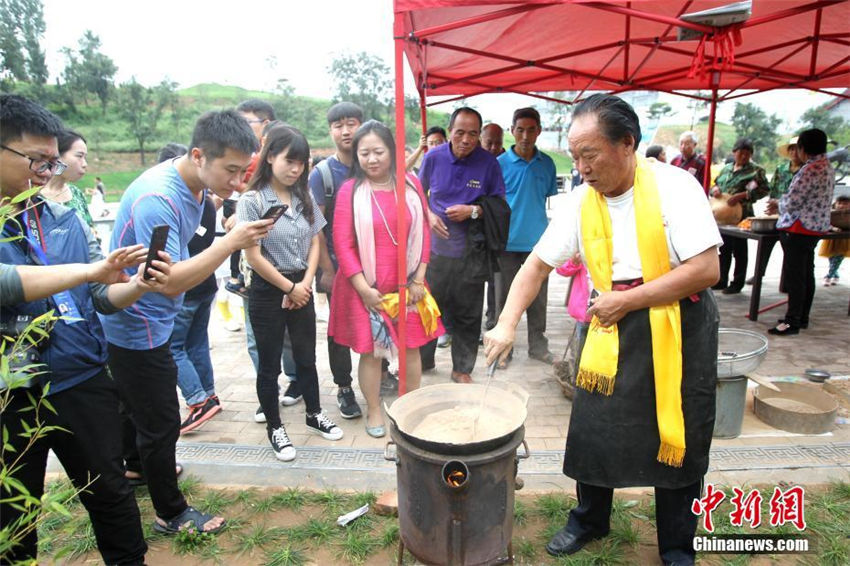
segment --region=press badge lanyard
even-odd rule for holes
[[[46,248],[37,207],[33,207],[34,218],[29,216],[29,211],[25,208],[23,215],[24,232],[23,236],[32,252],[36,257],[39,263],[46,266],[49,262],[46,253]],[[68,317],[59,320],[67,324],[73,324],[79,322],[82,317],[69,290],[65,290],[51,296],[60,317]]]

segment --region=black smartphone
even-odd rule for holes
[[[593,289],[589,297],[587,305],[587,307],[588,311],[591,307],[593,303],[594,299],[596,299],[599,295],[598,291],[595,289]]]
[[[272,219],[276,222],[285,212],[290,206],[283,204],[271,206],[263,215],[260,219]]]
[[[167,241],[170,228],[168,225],[158,225],[153,228],[147,256],[143,272],[143,277],[146,281],[153,278],[147,271],[151,267],[152,261],[159,259],[158,251],[164,251]]]

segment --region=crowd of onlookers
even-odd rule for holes
[[[42,388],[56,411],[40,411],[44,420],[73,434],[51,430],[24,455],[18,479],[36,498],[42,493],[46,452],[53,449],[76,485],[91,485],[80,495],[92,519],[100,550],[107,563],[143,563],[145,547],[131,485],[147,483],[156,514],[155,531],[172,534],[190,523],[203,532],[218,532],[226,521],[188,505],[176,482],[183,467],[174,459],[177,438],[200,427],[223,409],[216,391],[207,330],[215,301],[230,330],[243,328],[256,375],[257,422],[265,423],[270,446],[280,461],[297,457],[279,408],[304,401],[306,429],[330,441],[342,439],[343,431],[321,406],[316,355],[317,342],[325,341],[340,418],[363,418],[366,433],[377,438],[387,434],[380,396],[396,393],[399,350],[405,348],[406,390],[418,388],[422,372],[434,369],[436,348],[451,348],[451,382],[471,383],[483,332],[494,327],[514,281],[547,228],[546,200],[558,193],[554,160],[536,146],[543,125],[535,108],[517,108],[510,123],[514,144],[505,149],[502,128],[466,105],[452,112],[446,129],[434,125],[404,157],[405,178],[396,177],[396,146],[392,131],[350,102],[335,103],[326,113],[334,154],[314,161],[308,141],[298,129],[276,120],[273,108],[262,100],[247,100],[231,111],[208,112],[198,119],[188,145],[172,143],[161,149],[158,164],[141,174],[123,193],[104,259],[84,193],[74,185],[86,172],[87,141],[39,105],[19,96],[2,95],[2,196],[17,199],[0,244],[0,287],[3,291],[3,321],[54,311],[62,316],[38,350],[49,371],[28,385]],[[769,195],[768,211],[778,212],[785,258],[784,281],[789,297],[788,313],[770,333],[787,336],[807,327],[814,289],[813,254],[818,235],[828,230],[832,190],[823,131],[807,130],[781,148],[785,157],[769,183],[763,169],[752,162],[753,143],[741,138],[733,148],[734,159],[719,172],[708,194],[725,194],[750,217],[754,201]],[[546,279],[528,305],[528,357],[550,365],[554,361],[546,335],[547,289]],[[737,294],[746,285],[746,241],[724,237],[720,253],[720,279],[714,289]],[[685,132],[673,164],[703,181],[706,164],[694,132]],[[326,293],[329,305],[327,336],[317,336],[316,293]],[[14,389],[4,417],[25,412],[30,397]],[[833,246],[826,284],[834,284],[845,250]],[[102,182],[90,192],[96,218],[102,214],[104,191]],[[29,532],[18,556],[35,556],[35,532]],[[3,504],[3,524],[23,514],[19,507]],[[365,415],[353,385],[352,349],[358,355],[357,378]],[[665,162],[665,150],[653,145],[646,155]],[[496,362],[503,369],[514,359],[512,349]],[[189,409],[181,422],[177,388]],[[403,274],[397,255],[406,249]]]

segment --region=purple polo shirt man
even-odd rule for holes
[[[424,156],[419,174],[424,189],[429,194],[431,231],[431,259],[426,276],[432,293],[440,308],[445,322],[452,334],[452,380],[459,383],[469,383],[477,354],[483,308],[484,280],[470,274],[465,267],[464,257],[467,247],[467,233],[472,222],[482,222],[482,207],[474,203],[483,197],[496,197],[504,199],[505,189],[503,177],[497,159],[479,145],[482,122],[480,114],[471,108],[465,107],[454,110],[449,123],[449,143],[434,148]],[[434,367],[434,352],[436,340],[422,347],[422,366],[425,371]]]

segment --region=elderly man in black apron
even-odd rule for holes
[[[654,486],[659,550],[664,564],[694,564],[692,541],[698,518],[690,511],[693,500],[700,497],[714,425],[718,313],[710,287],[719,279],[717,248],[722,242],[701,186],[686,172],[663,163],[650,162],[635,153],[641,137],[639,122],[633,108],[617,97],[597,93],[574,108],[568,144],[575,163],[587,184],[573,191],[517,275],[496,327],[485,335],[485,351],[489,364],[510,351],[517,323],[551,270],[579,252],[589,272],[596,292],[588,311],[593,317],[581,358],[565,453],[564,473],[577,481],[578,506],[571,511],[568,522],[546,546],[551,555],[566,555],[580,550],[587,542],[608,535],[613,488],[632,486]]]

